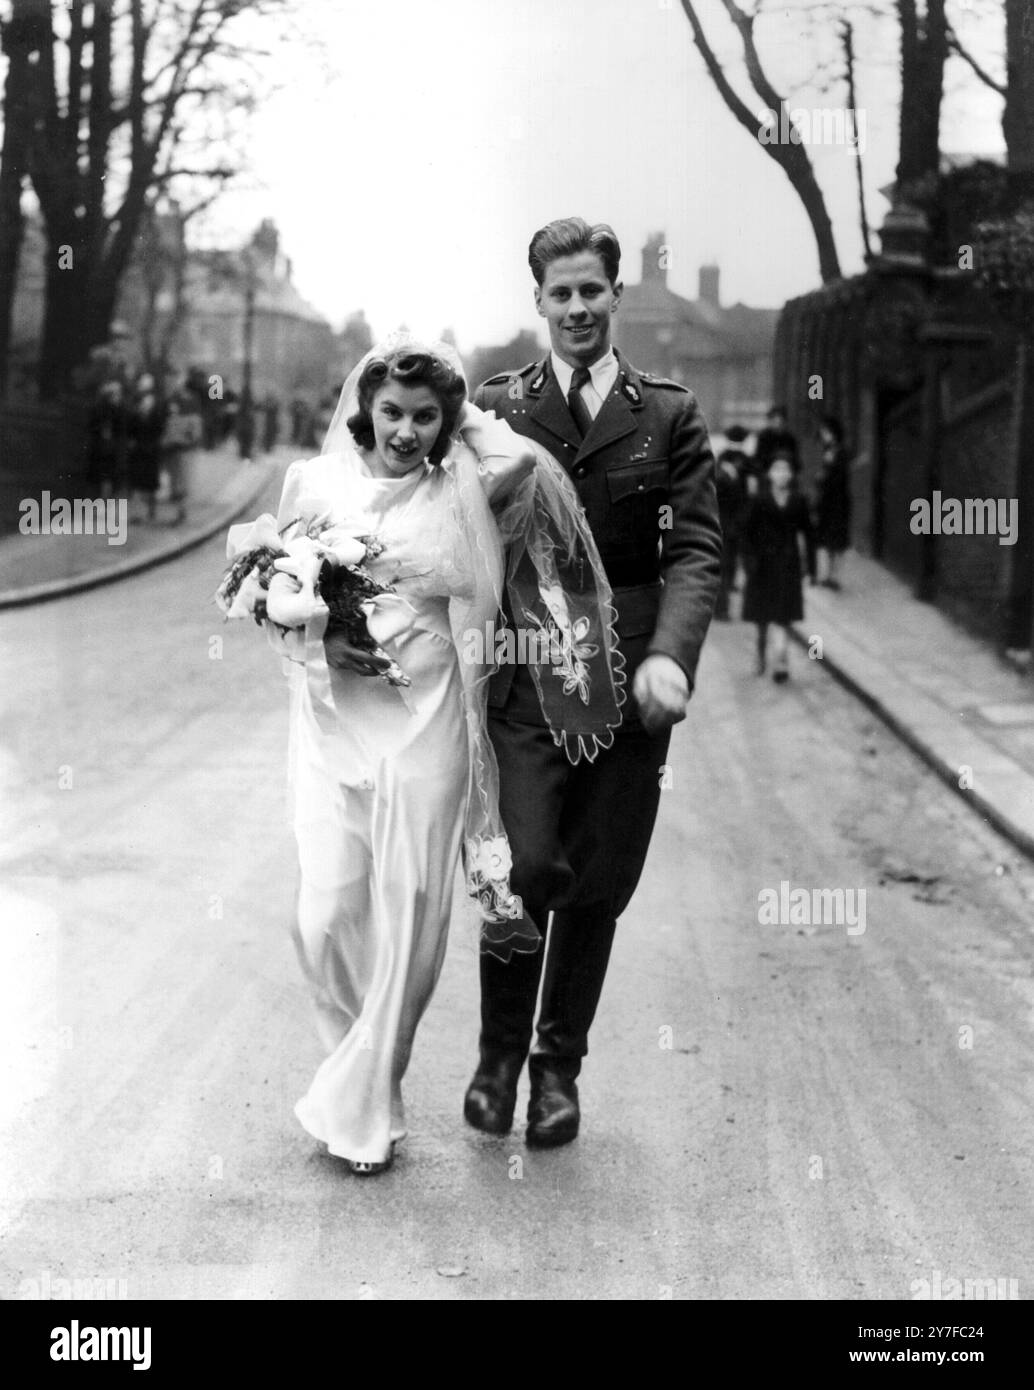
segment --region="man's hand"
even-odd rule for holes
[[[350,643],[342,632],[335,632],[325,635],[324,646],[328,664],[336,669],[347,670],[366,676],[376,676],[388,669],[391,664],[390,658],[375,655]]]
[[[648,733],[656,734],[668,729],[686,717],[686,709],[690,696],[689,683],[684,671],[672,658],[662,654],[654,654],[647,657],[637,669],[633,687],[633,695],[638,705],[641,720]]]

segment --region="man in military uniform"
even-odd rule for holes
[[[500,769],[500,810],[513,853],[511,884],[543,936],[543,947],[504,963],[488,953],[481,956],[482,1021],[479,1064],[464,1101],[465,1119],[481,1131],[501,1135],[511,1128],[518,1079],[531,1046],[537,996],[542,985],[535,1046],[531,1049],[527,1144],[542,1147],[565,1144],[577,1135],[580,1117],[576,1081],[601,992],[616,924],[640,877],[654,823],[672,725],[684,718],[700,653],[719,587],[721,545],[712,450],[697,402],[686,388],[638,371],[611,346],[611,322],[621,297],[618,242],[610,227],[570,217],[537,231],[529,250],[538,313],[547,320],[552,350],[545,360],[485,381],[473,399],[552,452],[574,481],[613,590],[628,696],[612,746],[572,767],[547,728],[529,667],[511,664],[496,671],[489,694],[490,730]]]

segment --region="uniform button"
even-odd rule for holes
[[[374,786],[373,781],[369,779],[363,779],[360,783],[360,787],[364,790],[372,790]]]
[[[641,483],[637,485],[637,490],[641,492],[645,490],[645,484]]]
[[[584,467],[580,467],[574,470],[574,476],[578,478],[583,478],[586,474],[586,470]]]

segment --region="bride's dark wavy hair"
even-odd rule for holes
[[[358,448],[373,449],[376,445],[371,411],[375,394],[387,381],[394,380],[409,388],[426,386],[434,393],[442,410],[442,426],[428,457],[429,464],[438,465],[445,456],[467,394],[465,380],[446,361],[428,352],[401,349],[370,360],[361,374],[357,385],[358,409],[347,420],[347,426]]]

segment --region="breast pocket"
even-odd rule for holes
[[[620,551],[629,550],[640,554],[647,545],[657,546],[662,506],[667,502],[669,483],[669,465],[667,459],[655,459],[607,470],[607,481],[609,500],[608,534],[610,544]]]

